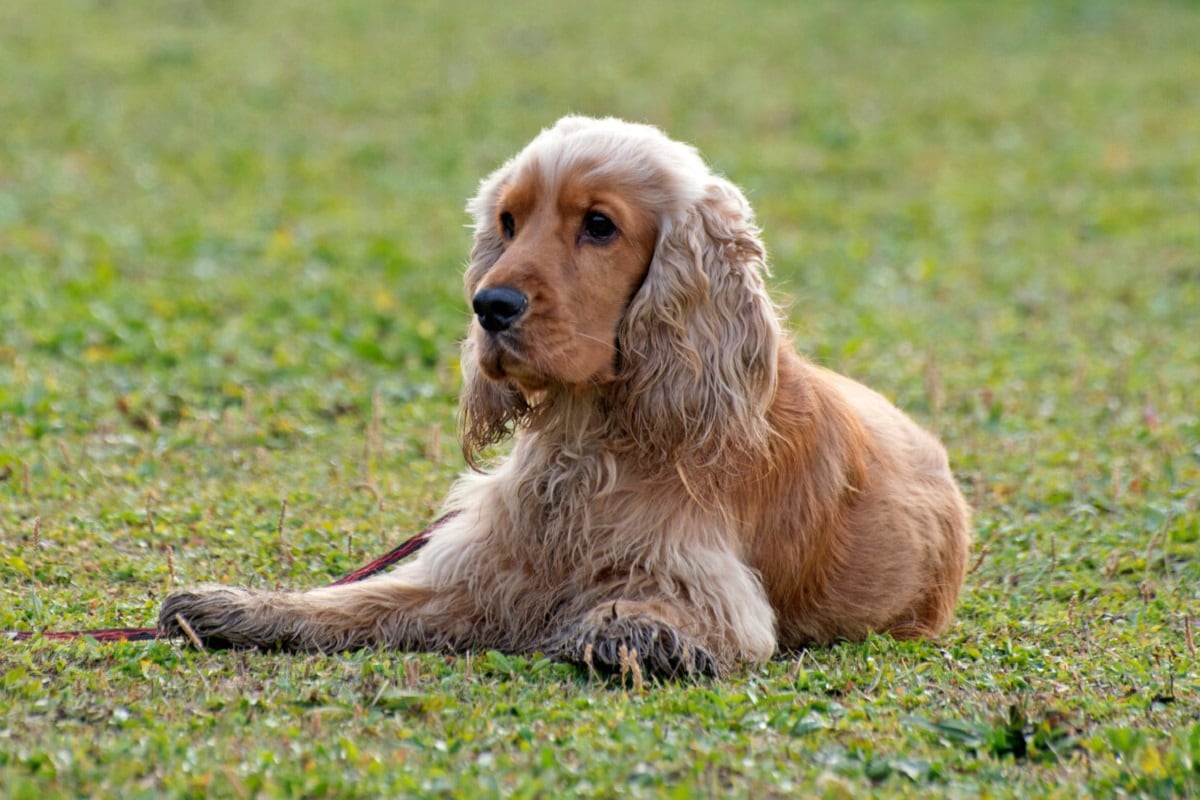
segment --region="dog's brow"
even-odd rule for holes
[[[536,204],[538,194],[531,181],[527,180],[517,180],[502,188],[498,198],[498,210],[505,210],[517,216],[527,216]]]

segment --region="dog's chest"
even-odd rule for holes
[[[612,549],[614,536],[630,527],[630,497],[637,492],[629,470],[616,455],[602,450],[581,453],[548,448],[535,454],[542,457],[526,461],[513,483],[518,501],[512,509],[517,545],[538,569],[554,567],[570,570],[605,558],[605,552]]]

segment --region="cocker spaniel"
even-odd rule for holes
[[[465,473],[447,499],[449,518],[416,557],[385,574],[359,583],[289,593],[206,586],[169,595],[159,618],[164,630],[179,632],[178,614],[201,640],[224,645],[323,651],[377,646],[410,650],[540,652],[603,671],[628,667],[632,658],[651,675],[720,674],[768,660],[776,651],[884,632],[903,638],[936,635],[951,619],[969,555],[969,513],[938,441],[876,392],[803,359],[790,345],[763,283],[767,256],[743,193],[707,167],[695,150],[646,125],[568,116],[484,180],[468,208],[474,219],[474,244],[464,283],[475,314],[463,348],[462,441],[467,461],[477,467],[481,450],[513,434],[511,452],[488,470]]]

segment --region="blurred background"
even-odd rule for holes
[[[942,433],[989,526],[988,500],[1017,498],[1025,510],[1136,479],[1140,487],[1195,466],[1200,260],[1200,13],[1189,3],[698,2],[514,3],[113,2],[5,3],[0,18],[0,467],[72,497],[62,453],[114,450],[141,466],[134,494],[179,492],[170,474],[156,490],[146,448],[174,452],[221,438],[318,454],[386,415],[385,465],[408,471],[433,458],[428,498],[439,496],[453,469],[457,349],[468,315],[459,280],[470,242],[463,206],[480,179],[563,113],[613,115],[649,122],[698,147],[715,168],[743,186],[758,212],[776,276],[774,288],[803,351],[876,386]],[[40,512],[12,478],[8,536]],[[1168,448],[1125,445],[1146,435],[1176,437]],[[235,437],[226,423],[235,410],[246,425]]]
[[[23,781],[25,796],[124,794],[134,775],[146,791],[201,796],[235,775],[309,787],[294,794],[402,794],[408,780],[467,789],[489,779],[545,795],[559,760],[604,788],[652,751],[663,767],[642,770],[647,793],[687,776],[759,797],[790,775],[848,774],[870,793],[885,774],[1039,797],[1086,780],[1097,795],[1195,789],[1195,645],[1200,548],[1200,6],[1190,0],[1006,2],[508,2],[9,0],[0,5],[0,630],[147,625],[171,586],[207,582],[312,586],[363,562],[426,523],[463,464],[455,441],[458,346],[470,314],[460,286],[470,241],[464,204],[484,176],[566,112],[648,121],[696,147],[751,198],[771,256],[773,287],[799,347],[820,362],[874,386],[941,435],[976,514],[978,544],[956,627],[937,643],[865,642],[767,666],[732,698],[703,686],[662,693],[668,737],[649,712],[635,725],[620,694],[599,694],[542,664],[493,659],[497,672],[474,674],[470,662],[376,654],[318,662],[279,657],[194,659],[167,645],[128,650],[49,644],[0,650],[0,772]],[[1028,728],[1025,708],[1046,743],[1066,731],[1059,709],[1089,733],[1087,756],[1027,773],[1006,748]],[[426,712],[407,694],[379,713],[380,681],[425,670],[441,675],[449,687]],[[549,757],[504,728],[531,706],[553,717],[529,727],[558,737]],[[326,719],[363,752],[295,727],[301,705],[306,726]],[[138,741],[91,702],[114,694]],[[769,717],[757,702],[772,695],[797,706]],[[623,718],[627,739],[607,735],[610,718]],[[952,724],[912,726],[909,713]],[[588,694],[567,709],[562,692]]]

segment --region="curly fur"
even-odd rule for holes
[[[462,443],[468,463],[480,467],[487,446],[513,435],[512,452],[485,471],[466,473],[451,492],[446,510],[459,512],[411,562],[363,583],[299,592],[266,592],[214,587],[176,592],[163,604],[161,624],[174,631],[178,614],[209,644],[329,651],[366,646],[455,651],[490,648],[513,652],[540,651],[604,670],[620,670],[631,652],[652,675],[717,674],[768,659],[778,649],[861,637],[874,630],[905,638],[935,635],[950,621],[962,581],[970,543],[968,512],[939,443],[877,393],[806,361],[791,349],[764,286],[766,254],[743,193],[707,168],[694,149],[641,124],[567,116],[485,180],[467,208],[474,218],[474,244],[465,278],[468,298],[493,287],[513,287],[529,298],[528,307],[511,329],[489,332],[474,320],[463,348]],[[590,240],[580,225],[596,210],[613,220],[617,232],[610,242]]]

